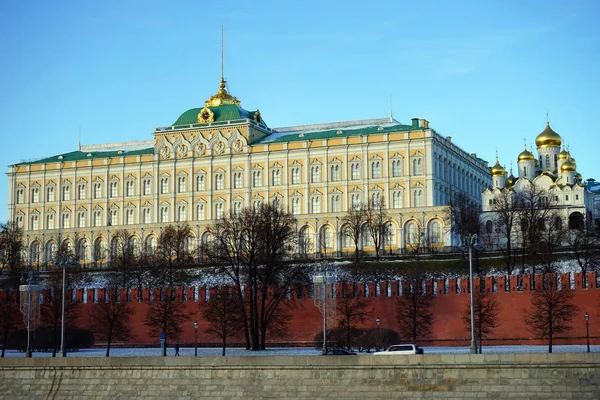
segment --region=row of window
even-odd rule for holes
[[[131,225],[136,224],[135,209],[127,207],[124,212],[124,221],[120,224],[118,208],[109,210],[105,224],[102,210],[92,210],[91,226]],[[67,229],[73,227],[83,228],[87,226],[86,211],[77,211],[75,223],[72,227],[71,212],[66,212],[61,214],[60,228]],[[318,214],[322,212],[322,195],[314,195],[309,198],[308,213],[313,214]],[[329,212],[342,212],[342,193],[335,193],[330,195]],[[291,196],[289,212],[294,215],[302,215],[302,196]],[[404,201],[404,191],[398,190],[392,192],[391,208],[402,208]],[[159,206],[158,222],[163,223],[170,222],[170,205]],[[175,222],[185,221],[188,219],[186,205],[176,205]],[[413,205],[417,207],[424,205],[423,189],[412,189]],[[349,208],[359,208],[363,202],[363,197],[361,193],[351,193],[349,198],[350,202]],[[225,210],[224,202],[218,200],[214,205],[213,219],[223,218]],[[196,205],[194,220],[207,220],[204,202]],[[151,223],[151,207],[142,207],[139,223],[145,224]],[[39,215],[34,213],[31,217],[30,230],[40,230],[40,225]],[[45,229],[55,229],[54,213],[46,214]],[[242,211],[243,205],[243,200],[235,200],[232,204],[231,212],[235,215]],[[372,204],[380,204],[382,197],[382,192],[373,192],[370,199]],[[263,199],[257,198],[252,201],[252,206],[256,207],[263,203]],[[23,228],[23,215],[18,215],[16,219],[18,225]],[[274,203],[281,205],[283,201],[278,197],[274,197]]]
[[[382,161],[371,161],[370,177],[374,179],[382,178]],[[218,190],[225,189],[225,174],[222,170],[214,174],[214,180],[213,189]],[[353,161],[350,165],[350,180],[361,180],[361,163]],[[313,164],[310,168],[310,183],[321,183],[321,166]],[[273,168],[271,172],[271,186],[277,186],[282,184],[282,168]],[[330,182],[341,181],[341,164],[335,164],[330,166]],[[290,184],[301,184],[301,167],[290,167]],[[188,188],[187,176],[178,176],[176,182],[176,192],[180,193],[187,192]],[[233,189],[243,189],[243,173],[237,170],[233,174],[232,185]],[[261,170],[252,170],[252,187],[263,187],[263,179]],[[103,182],[94,182],[92,186],[92,198],[97,199],[103,198]],[[83,200],[87,199],[87,184],[81,183],[76,185],[76,200]],[[119,181],[110,181],[108,189],[108,198],[115,198],[119,196]],[[402,177],[402,165],[401,160],[392,160],[392,177]],[[206,174],[197,174],[196,179],[196,191],[206,191]],[[136,196],[135,180],[127,180],[125,184],[125,196]],[[151,195],[151,178],[142,179],[141,195]],[[169,177],[161,177],[159,182],[161,195],[169,193]],[[63,185],[61,196],[62,201],[71,201],[71,185]],[[422,158],[413,159],[414,175],[422,175]],[[31,191],[31,203],[40,203],[40,187],[33,187]],[[55,187],[51,186],[46,189],[46,202],[55,202]],[[23,188],[18,188],[16,192],[16,203],[22,205],[25,201]]]

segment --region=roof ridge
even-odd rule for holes
[[[274,132],[289,132],[311,130],[323,130],[341,128],[353,126],[366,125],[375,125],[395,123],[396,124],[401,124],[400,122],[394,119],[390,120],[390,117],[384,118],[379,118],[360,120],[355,120],[314,124],[301,125],[276,128],[272,128]]]

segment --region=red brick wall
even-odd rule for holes
[[[476,288],[482,285],[497,298],[499,306],[498,326],[485,344],[544,344],[543,340],[534,339],[524,323],[524,311],[531,306],[531,276],[525,274],[520,281],[517,276],[510,276],[508,292],[505,277],[478,279],[473,283]],[[426,290],[434,294],[432,336],[420,343],[427,345],[469,345],[470,332],[461,319],[469,303],[468,278],[457,279],[429,281],[425,283]],[[580,309],[573,322],[573,329],[555,340],[555,344],[584,344],[586,339],[584,316],[586,309],[590,316],[589,327],[592,344],[600,344],[600,291],[597,287],[597,274],[592,272],[588,276],[588,289],[583,289],[582,275],[574,274],[574,302]],[[308,344],[322,328],[322,316],[310,298],[308,288],[297,288],[291,292],[291,299],[283,303],[281,307],[288,307],[293,316],[286,338],[269,338],[274,341],[292,344]],[[375,327],[375,318],[380,318],[382,328],[397,329],[396,303],[400,288],[406,290],[405,282],[395,282],[357,284],[357,292],[363,295],[368,290],[368,300],[373,308],[372,318],[364,327]],[[205,300],[207,291],[214,296],[216,288],[198,288],[198,295],[194,296],[195,288],[187,288],[185,306],[192,318],[183,328],[179,343],[193,343],[194,337],[193,321],[197,321],[199,325],[198,337],[201,344],[217,344],[219,339],[207,336],[203,331],[208,327],[202,316],[201,307]],[[148,304],[150,290],[142,289],[141,302],[137,302],[137,289],[131,289],[130,298],[135,310],[131,323],[135,336],[133,343],[151,345],[158,343],[158,338],[150,337],[144,320]],[[87,326],[91,309],[94,305],[94,289],[88,289],[85,295],[83,289],[77,289],[74,297],[80,304],[77,325],[81,327]],[[97,289],[97,300],[104,300],[105,289]],[[569,275],[561,275],[563,286],[569,285]],[[535,287],[539,287],[542,277],[538,275],[535,279]],[[121,290],[121,299],[127,299],[127,290]],[[178,287],[176,294],[180,298],[184,292]],[[5,293],[0,291],[0,301],[4,301]],[[337,285],[338,295],[343,289],[343,285]],[[457,294],[457,285],[460,281],[461,294]],[[352,292],[352,284],[345,289]],[[379,294],[375,289],[380,284]],[[303,294],[298,300],[298,291]],[[160,291],[156,290],[155,299]]]

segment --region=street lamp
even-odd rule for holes
[[[20,310],[23,315],[27,331],[27,340],[26,357],[32,357],[31,332],[39,320],[40,294],[42,287],[38,285],[32,285],[34,279],[33,274],[33,270],[30,270],[27,279],[27,284],[19,285],[20,299]]]
[[[327,312],[328,307],[327,284],[335,284],[336,280],[335,271],[326,260],[321,265],[316,267],[313,277],[314,297],[314,303],[323,315],[323,343],[322,354],[326,356],[327,350]],[[333,289],[329,309],[330,307],[335,315],[335,288]]]
[[[470,293],[470,308],[471,330],[471,339],[470,354],[477,354],[477,349],[475,331],[474,308],[473,278],[472,250],[472,248],[476,245],[477,241],[477,234],[472,234],[468,235],[462,235],[463,245],[468,246],[469,252],[469,259]]]
[[[195,356],[197,356],[197,339],[198,327],[198,323],[196,322],[194,322],[195,338]]]
[[[57,261],[56,265],[61,265],[63,274],[62,279],[62,298],[61,321],[61,345],[60,352],[62,357],[66,357],[67,353],[66,349],[65,336],[66,326],[65,315],[66,293],[66,265],[75,265],[75,260],[70,257],[71,256],[66,255],[61,258],[60,262]]]
[[[586,329],[587,347],[587,351],[589,354],[590,350],[589,331],[589,315],[587,311],[586,310],[584,317],[586,325]]]
[[[376,318],[377,332],[377,340],[376,347],[377,347],[376,351],[379,351],[380,343],[380,321],[379,317]]]

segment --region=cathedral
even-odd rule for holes
[[[482,208],[481,221],[484,226],[484,235],[492,236],[499,229],[495,226],[498,214],[493,210],[496,198],[502,191],[510,191],[515,194],[528,190],[533,186],[548,196],[547,200],[549,205],[557,212],[557,217],[561,220],[555,225],[575,229],[583,229],[586,223],[591,223],[593,218],[594,197],[583,182],[581,174],[577,170],[575,158],[565,148],[561,136],[552,129],[548,122],[545,128],[535,139],[538,157],[526,148],[517,156],[517,176],[513,175],[512,167],[508,176],[505,168],[501,166],[497,156],[495,165],[490,169],[493,184],[482,193]]]
[[[153,252],[162,227],[171,224],[188,223],[194,232],[194,245],[206,240],[206,228],[219,219],[264,202],[276,204],[297,217],[297,236],[312,247],[307,252],[325,256],[350,254],[354,248],[342,219],[348,210],[369,202],[383,202],[389,214],[389,232],[384,240],[386,252],[398,254],[422,241],[440,250],[449,249],[458,243],[452,232],[448,203],[459,192],[465,193],[474,206],[481,206],[481,192],[492,184],[487,162],[462,149],[430,127],[428,120],[413,118],[409,124],[402,124],[392,117],[276,128],[270,128],[260,110],[250,111],[242,108],[240,101],[228,92],[225,79],[221,78],[218,91],[199,107],[186,110],[171,125],[155,128],[152,139],[134,142],[81,146],[75,151],[9,166],[9,220],[14,221],[23,229],[27,259],[32,266],[44,266],[54,263],[57,249],[64,244],[75,251],[81,264],[102,265],[110,260],[116,232],[126,229],[131,235],[131,242],[142,251]],[[574,160],[550,157],[551,151],[544,150],[541,161],[550,168],[565,170],[560,177],[574,193],[577,189]],[[523,176],[533,177],[535,160],[526,159],[523,165]],[[373,246],[368,235],[363,235],[361,246],[367,253]],[[497,189],[508,183],[498,173],[493,176]]]

